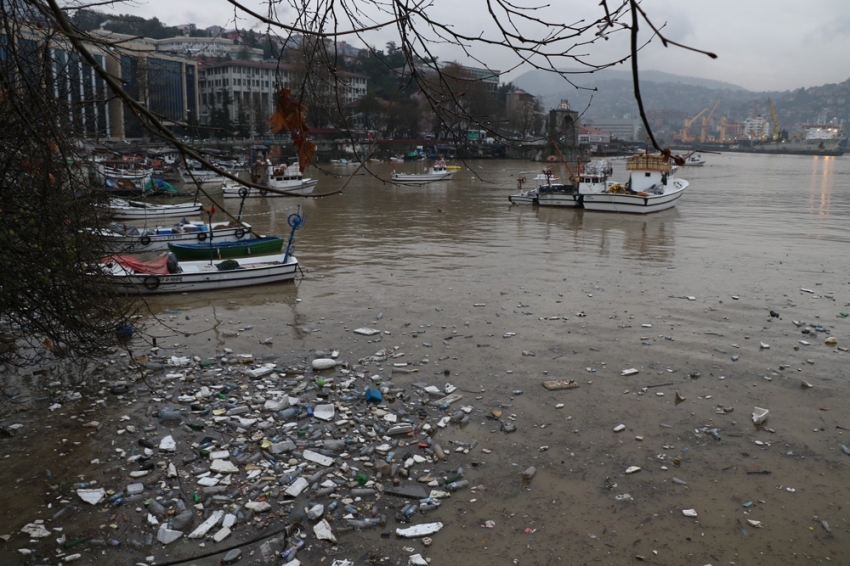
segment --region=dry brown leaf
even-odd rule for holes
[[[276,107],[269,121],[276,134],[285,128],[293,134],[294,145],[298,148],[299,160],[299,168],[303,172],[307,164],[312,162],[315,156],[315,143],[306,138],[309,129],[306,123],[306,107],[299,101],[290,99],[291,89],[282,89],[278,92]]]

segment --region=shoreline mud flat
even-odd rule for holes
[[[775,292],[710,295],[706,281],[683,293],[645,282],[653,279],[644,273],[625,276],[607,291],[603,283],[552,294],[549,281],[499,291],[499,283],[469,291],[457,280],[408,296],[404,288],[387,289],[378,299],[365,293],[334,291],[310,276],[310,290],[281,285],[274,303],[249,294],[216,305],[180,296],[158,304],[163,314],[146,324],[159,345],[132,343],[132,355],[146,370],[132,369],[129,353],[117,354],[103,365],[94,389],[53,387],[47,400],[33,401],[26,412],[5,406],[2,514],[0,560],[10,564],[56,563],[80,553],[77,563],[160,563],[216,552],[186,563],[218,564],[230,546],[241,548],[241,563],[300,563],[408,564],[416,553],[436,564],[470,563],[543,564],[553,563],[774,564],[800,558],[850,562],[847,524],[848,408],[846,358],[849,344],[844,287],[821,285],[764,284]],[[441,523],[426,537],[402,538],[396,530]],[[76,491],[103,489],[105,497],[95,505],[84,502]],[[578,386],[549,391],[544,381],[571,380]],[[756,407],[770,410],[766,420],[756,427],[752,414]],[[380,390],[383,401],[366,403],[366,388]],[[315,359],[333,360],[331,369],[312,369]],[[189,537],[210,520],[206,533]],[[188,524],[174,528],[181,513]],[[407,497],[390,493],[408,487]]]

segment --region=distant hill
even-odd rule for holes
[[[681,76],[659,71],[642,71],[641,76],[641,90],[646,110],[694,116],[704,108],[710,108],[721,98],[714,117],[726,116],[731,121],[742,121],[758,113],[769,118],[768,97],[772,98],[781,126],[789,130],[801,123],[838,119],[850,123],[850,80],[840,83],[783,92],[752,92],[734,84],[713,80]],[[514,85],[542,99],[543,108],[547,110],[556,106],[561,99],[567,99],[572,108],[582,113],[582,121],[604,120],[629,116],[638,117],[638,108],[634,99],[631,71],[623,69],[607,69],[590,74],[569,76],[573,83],[582,87],[597,88],[596,92],[575,88],[556,75],[542,71],[529,71],[513,80]],[[671,128],[680,128],[680,122]]]
[[[539,93],[544,96],[556,96],[561,92],[572,88],[564,79],[552,73],[539,70],[532,70],[521,75],[514,80],[514,84],[531,93]],[[680,83],[684,85],[704,87],[710,89],[719,90],[746,91],[741,87],[733,84],[715,80],[681,76],[661,71],[641,71],[641,85],[648,82],[659,83]],[[616,81],[632,81],[631,71],[626,69],[615,69],[611,68],[589,73],[575,74],[569,75],[570,80],[578,86],[592,88],[601,82]]]

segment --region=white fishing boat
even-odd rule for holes
[[[684,157],[684,161],[683,166],[688,166],[693,167],[700,166],[704,166],[706,162],[704,158],[698,153],[691,152]]]
[[[445,160],[438,160],[433,166],[429,168],[423,173],[399,173],[393,172],[392,177],[393,182],[401,184],[420,184],[439,181],[447,181],[451,179],[455,172],[454,170],[448,170]]]
[[[582,206],[582,193],[604,192],[613,183],[607,179],[612,167],[605,161],[594,161],[581,168],[578,178],[567,184],[552,182],[559,177],[552,174],[551,170],[545,170],[533,179],[542,179],[546,182],[534,188],[509,196],[511,202],[517,204],[533,204],[543,206],[565,207],[576,208]]]
[[[288,248],[286,253],[268,256],[251,256],[218,262],[204,261],[191,261],[177,262],[171,254],[150,262],[141,261],[132,256],[116,255],[106,257],[100,265],[105,272],[112,276],[114,285],[119,292],[129,294],[156,294],[216,290],[285,281],[294,279],[298,265],[297,259],[288,253]]]
[[[319,180],[307,178],[299,181],[288,181],[287,184],[292,186],[288,188],[283,188],[284,183],[283,181],[276,183],[272,190],[261,188],[248,187],[244,185],[230,181],[226,183],[222,189],[223,198],[257,198],[264,197],[268,198],[279,197],[287,197],[287,195],[307,195],[312,193]]]
[[[153,220],[165,218],[180,218],[186,216],[198,216],[202,210],[202,204],[195,202],[191,202],[176,204],[158,204],[113,198],[109,205],[112,218],[118,220]]]
[[[216,242],[236,241],[253,237],[252,228],[249,224],[232,222],[215,222],[210,226],[200,221],[185,221],[169,226],[160,226],[141,228],[121,223],[115,223],[108,229],[96,232],[108,249],[114,252],[130,252],[134,253],[153,252],[166,250],[171,243],[203,243],[210,239]]]
[[[196,185],[208,190],[212,190],[220,188],[225,183],[225,178],[217,172],[212,170],[203,168],[199,162],[190,160],[188,167],[182,167],[178,169],[180,177],[184,184],[189,185]]]
[[[538,204],[537,199],[537,188],[527,189],[529,190],[522,189],[520,184],[520,192],[508,196],[510,203],[517,205],[533,205]]]
[[[577,177],[572,179],[573,184],[551,184],[538,187],[537,203],[541,206],[574,207],[583,207],[583,194],[604,193],[614,184],[608,177],[612,169],[607,161],[601,160],[591,162],[583,166],[579,164],[579,173]]]
[[[579,190],[581,194],[582,205],[586,210],[644,214],[661,211],[673,207],[689,184],[686,180],[676,178],[671,159],[663,154],[636,154],[627,159],[627,169],[630,173],[628,181],[624,184],[613,183],[604,185],[608,187],[602,191],[603,185],[580,185]]]

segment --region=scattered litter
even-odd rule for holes
[[[763,424],[767,419],[769,414],[769,410],[763,408],[755,407],[752,414],[752,419],[754,424],[759,425]]]
[[[369,328],[364,327],[362,328],[358,328],[353,331],[356,334],[367,336],[372,336],[380,333],[380,330]]]
[[[432,523],[428,523],[410,526],[410,527],[396,529],[396,535],[402,538],[415,538],[430,535],[440,531],[443,527],[443,522],[434,522]]]
[[[579,387],[579,384],[572,379],[568,380],[560,379],[562,380],[549,380],[543,382],[543,387],[550,391],[555,390],[573,389]]]

